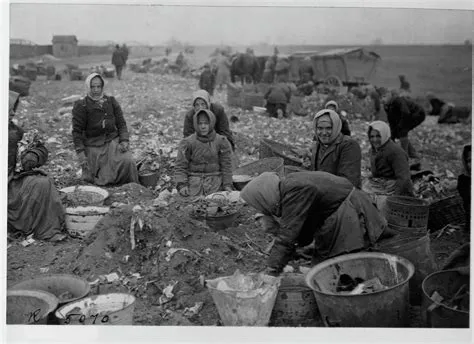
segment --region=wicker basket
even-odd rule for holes
[[[423,200],[411,197],[403,196],[388,196],[384,212],[389,226],[392,225],[401,230],[412,231],[422,230],[427,228],[429,213],[429,203]]]
[[[235,175],[247,175],[252,177],[259,175],[264,172],[276,172],[279,176],[283,176],[284,172],[284,164],[282,158],[272,157],[274,158],[265,158],[242,166],[236,169],[233,173]],[[250,180],[243,182],[234,182],[234,186],[237,190],[241,191]]]
[[[284,165],[287,165],[301,167],[303,163],[302,159],[296,157],[293,151],[295,149],[291,146],[267,139],[260,140],[259,155],[260,159],[272,157],[279,157],[284,159]]]
[[[430,231],[436,231],[442,228],[448,224],[457,224],[465,222],[465,212],[462,198],[456,194],[451,196],[434,202],[430,204],[429,209],[429,214],[428,227]]]

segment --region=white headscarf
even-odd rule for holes
[[[100,74],[96,73],[92,73],[86,78],[85,83],[86,90],[87,94],[92,100],[97,101],[101,99],[104,95],[105,81],[103,77]],[[91,82],[94,77],[99,77],[102,81],[103,85],[102,89],[102,93],[98,96],[92,96],[91,91]]]
[[[375,121],[369,124],[369,133],[371,128],[372,129],[376,130],[380,133],[381,139],[381,145],[384,145],[391,137],[391,133],[389,125],[386,122],[382,121]]]

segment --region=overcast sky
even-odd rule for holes
[[[118,3],[109,5],[85,4],[10,4],[10,37],[30,40],[38,44],[50,44],[54,34],[76,35],[79,40],[98,41],[110,40],[115,42],[138,41],[148,44],[161,44],[172,37],[194,44],[250,44],[264,41],[273,44],[307,44],[324,45],[369,44],[379,36],[385,44],[458,44],[472,37],[473,11],[385,8],[354,8],[248,7],[203,7],[189,6],[125,5]]]

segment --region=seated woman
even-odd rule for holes
[[[464,173],[458,176],[457,189],[460,195],[463,200],[463,205],[465,212],[465,228],[468,232],[470,229],[470,215],[471,191],[471,157],[472,145],[466,145],[463,149],[462,156],[462,160],[464,169]]]
[[[324,171],[342,177],[347,178],[355,187],[360,188],[361,182],[361,149],[357,141],[348,136],[341,134],[342,122],[339,116],[335,111],[326,109],[318,112],[314,117],[313,123],[315,131],[315,140],[312,145],[311,170],[316,171]]]
[[[13,236],[28,236],[33,234],[34,239],[56,241],[65,239],[65,212],[60,200],[59,194],[55,187],[52,179],[44,172],[38,169],[47,162],[48,153],[37,130],[31,130],[26,133],[12,121],[19,102],[19,94],[10,90],[9,101],[8,148],[8,231]]]
[[[139,183],[138,174],[136,165],[129,150],[129,135],[121,107],[115,98],[104,94],[103,90],[105,83],[104,79],[97,73],[92,73],[86,79],[85,83],[87,94],[84,98],[75,102],[72,112],[72,134],[76,152],[83,171],[83,179],[100,186],[112,184],[118,185],[132,182]]]
[[[267,262],[267,273],[275,275],[280,274],[294,253],[297,246],[304,247],[314,242],[313,265],[331,257],[343,254],[367,249],[384,237],[387,226],[387,222],[375,207],[367,194],[355,188],[353,184],[346,179],[324,172],[296,172],[289,175],[285,178],[280,178],[276,173],[265,172],[247,184],[241,192],[241,197],[251,206],[266,216],[279,219],[273,222],[274,226],[273,231],[276,235],[276,239]]]
[[[369,124],[368,136],[371,146],[370,157],[372,177],[364,182],[363,190],[367,192],[388,195],[400,195],[413,196],[413,187],[409,167],[408,157],[405,151],[398,145],[391,140],[391,134],[389,125],[382,121],[375,121]]]
[[[232,150],[229,141],[223,136],[216,133],[214,128],[216,120],[214,115],[210,110],[201,109],[194,114],[194,123],[195,133],[185,138],[181,142],[175,167],[175,180],[178,191],[183,196],[195,196],[208,195],[223,190],[228,191],[232,191]]]

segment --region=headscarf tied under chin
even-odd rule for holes
[[[369,124],[368,136],[369,135],[370,137],[370,134],[371,130],[375,130],[379,132],[381,137],[381,145],[383,145],[390,139],[391,135],[390,127],[389,126],[386,122],[382,121],[373,121],[373,122]]]
[[[248,183],[241,192],[240,195],[242,199],[254,208],[266,215],[272,215],[279,216],[278,211],[280,200],[280,189],[279,191],[280,178],[275,172],[265,172],[260,175]]]
[[[99,74],[97,73],[92,73],[86,78],[85,82],[85,86],[87,94],[88,97],[95,101],[98,101],[103,98],[104,94],[105,82],[104,78]],[[93,96],[91,93],[91,82],[94,77],[99,77],[102,81],[102,90],[101,94],[97,96]]]
[[[316,134],[316,129],[318,121],[322,116],[329,116],[330,119],[332,123],[332,132],[330,138],[330,144],[335,141],[338,136],[340,135],[342,127],[342,122],[339,116],[335,111],[328,109],[324,109],[316,113],[313,120],[313,127]]]

